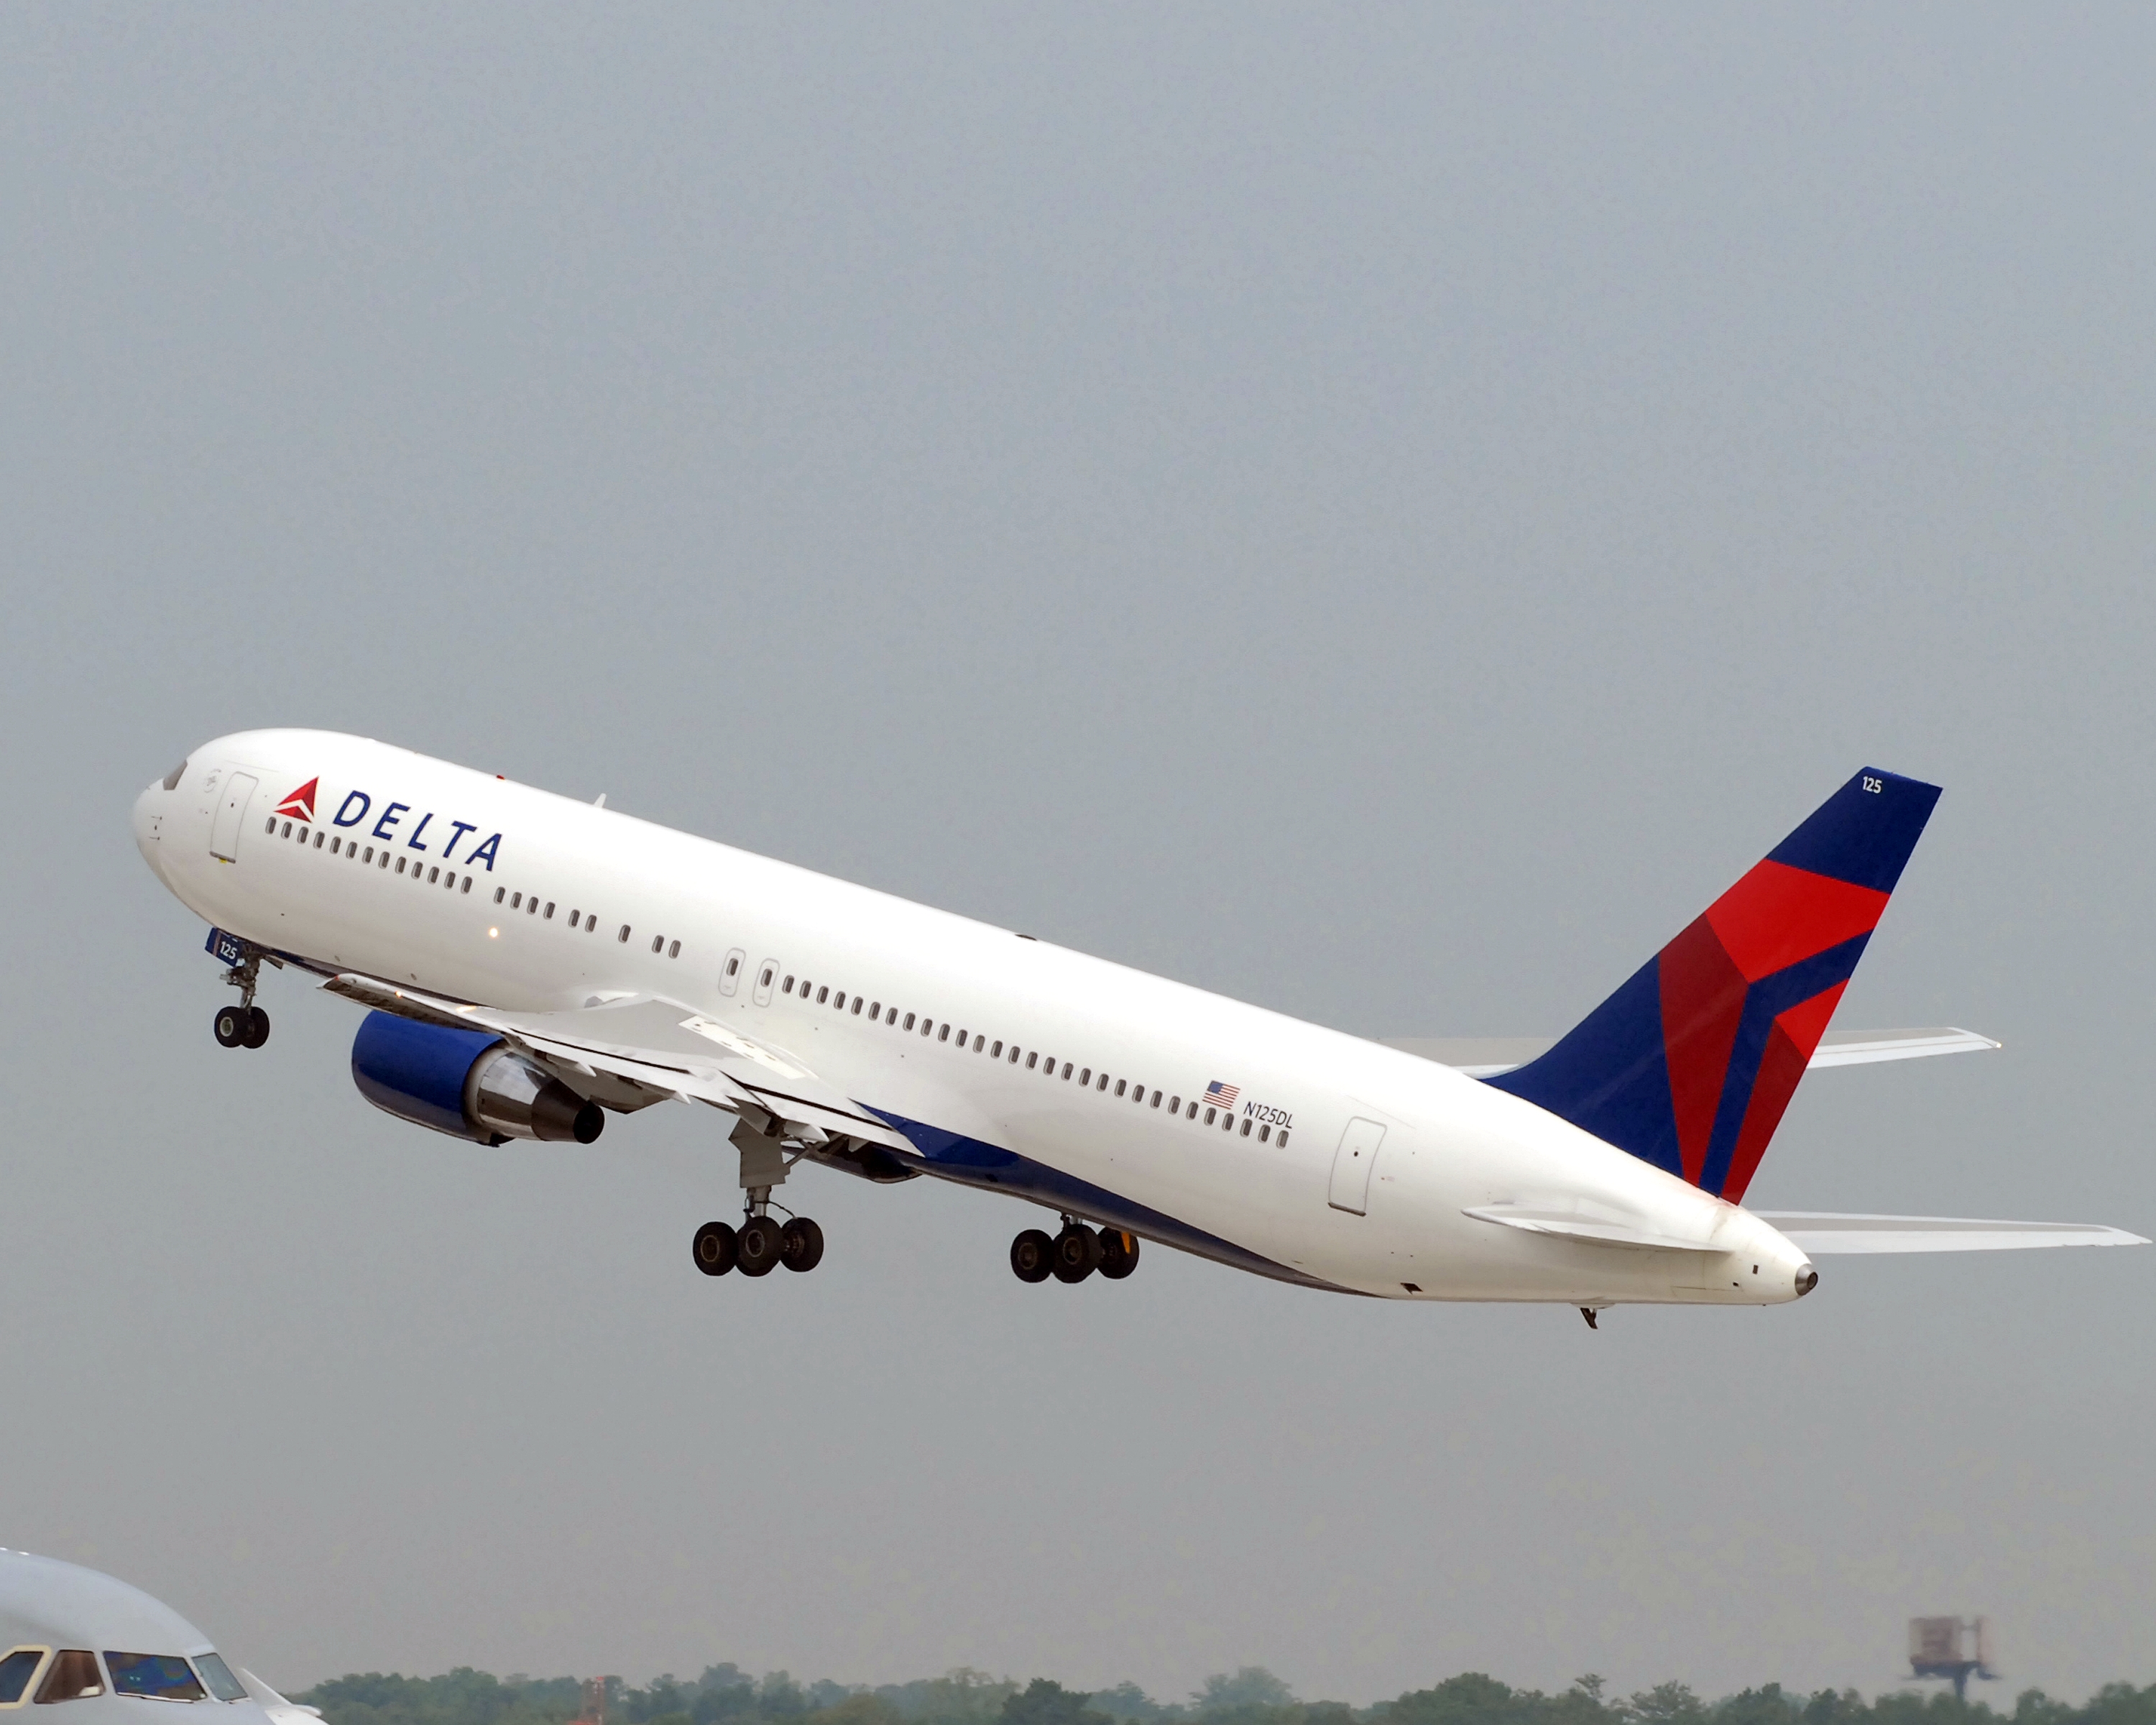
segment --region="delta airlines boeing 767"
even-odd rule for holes
[[[2105,1226],[1748,1212],[1743,1194],[1805,1069],[1996,1046],[1965,1030],[1829,1034],[1833,1012],[1940,793],[1933,786],[1871,768],[1857,775],[1554,1045],[1371,1042],[403,749],[333,732],[271,729],[218,738],[141,793],[134,810],[137,845],[159,880],[200,917],[239,998],[216,1015],[220,1044],[259,1048],[270,1026],[254,999],[264,965],[304,974],[365,1008],[351,1060],[360,1091],[393,1116],[467,1140],[594,1140],[606,1117],[675,1100],[728,1115],[745,1214],[696,1230],[693,1261],[707,1275],[812,1270],[824,1250],[821,1230],[774,1198],[803,1162],[885,1183],[930,1174],[1026,1200],[1060,1219],[1018,1233],[1009,1261],[1024,1281],[1128,1276],[1146,1240],[1310,1287],[1403,1299],[1558,1301],[1595,1314],[1620,1301],[1767,1306],[1810,1292],[1818,1253],[2147,1243]]]

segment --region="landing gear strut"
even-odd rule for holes
[[[1095,1230],[1076,1219],[1065,1216],[1062,1230],[1052,1239],[1039,1228],[1023,1230],[1013,1241],[1009,1255],[1013,1271],[1022,1282],[1037,1283],[1050,1277],[1071,1285],[1084,1281],[1097,1270],[1106,1278],[1119,1281],[1131,1275],[1137,1266],[1141,1247],[1136,1235],[1117,1229]]]

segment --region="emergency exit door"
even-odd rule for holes
[[[213,856],[227,862],[236,860],[236,845],[257,781],[245,773],[229,773],[213,819],[210,850]]]
[[[1383,1124],[1362,1118],[1350,1120],[1337,1151],[1330,1182],[1329,1201],[1331,1207],[1358,1215],[1367,1213],[1368,1186],[1377,1153],[1387,1130]]]

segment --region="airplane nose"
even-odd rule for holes
[[[132,823],[137,849],[151,868],[162,876],[160,857],[162,832],[171,805],[175,800],[174,793],[167,792],[161,782],[154,782],[139,795],[133,807]]]

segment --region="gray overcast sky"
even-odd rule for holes
[[[270,1049],[242,1059],[214,1047],[215,967],[129,841],[131,798],[202,739],[254,724],[325,725],[395,740],[1371,1035],[1560,1030],[1863,763],[1936,779],[1948,792],[1841,1013],[1845,1024],[1965,1023],[2005,1039],[1999,1055],[1821,1075],[1803,1088],[1753,1192],[1763,1204],[2104,1220],[2151,1234],[2151,582],[2156,17],[2144,8],[156,8],[69,5],[0,12],[0,696],[13,761],[0,864],[7,919],[0,1540],[105,1566],[167,1598],[280,1683],[357,1669],[692,1671],[716,1659],[868,1681],[970,1665],[1174,1694],[1242,1661],[1358,1703],[1470,1667],[1523,1682],[1887,1684],[1912,1613],[1990,1613],[2014,1687],[2156,1680],[2155,1251],[1833,1262],[1801,1307],[1751,1312],[1402,1307],[1300,1292],[1156,1250],[1127,1285],[1023,1288],[1004,1260],[1018,1207],[949,1189],[818,1181],[830,1253],[813,1278],[707,1284],[688,1262],[691,1226],[735,1203],[716,1117],[654,1110],[594,1147],[460,1147],[372,1111],[346,1076],[353,1008],[274,980]]]

